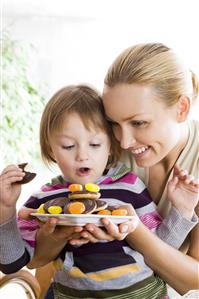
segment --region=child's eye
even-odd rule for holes
[[[67,146],[62,146],[63,149],[70,150],[74,147],[74,145],[71,145]]]
[[[90,146],[95,147],[100,147],[102,145],[97,143],[95,145],[95,143],[91,143]]]

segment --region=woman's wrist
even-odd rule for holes
[[[188,209],[184,207],[179,207],[173,206],[181,215],[183,217],[187,219],[187,220],[191,220],[193,217],[195,210],[193,209]]]
[[[0,205],[0,224],[4,224],[8,222],[15,216],[16,216],[16,206],[11,207],[3,206],[5,205]]]

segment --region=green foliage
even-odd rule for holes
[[[1,111],[2,113],[0,126],[1,134],[1,157],[4,164],[34,161],[39,159],[39,126],[41,114],[42,113],[45,101],[39,90],[38,92],[39,87],[36,88],[29,77],[30,69],[29,61],[34,49],[31,45],[23,44],[21,42],[12,40],[8,34],[4,34],[2,41],[2,79],[1,102]]]

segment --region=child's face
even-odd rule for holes
[[[102,175],[107,164],[111,146],[109,138],[106,133],[98,129],[98,130],[93,127],[89,132],[84,125],[81,119],[77,113],[70,113],[72,114],[67,114],[64,120],[63,125],[61,130],[54,133],[51,142],[51,146],[53,153],[54,157],[66,180],[73,183],[85,184],[89,182],[94,182]]]

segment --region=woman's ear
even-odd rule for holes
[[[178,122],[182,122],[186,120],[188,117],[190,110],[190,98],[187,96],[183,95],[181,96],[180,96],[177,107],[177,118]]]

